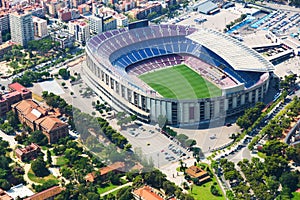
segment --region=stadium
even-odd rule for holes
[[[225,34],[209,29],[197,29],[190,27],[175,25],[157,25],[128,30],[124,28],[101,33],[88,40],[86,47],[86,63],[83,67],[83,71],[86,77],[87,84],[117,110],[124,110],[135,115],[144,122],[157,122],[159,115],[167,116],[168,124],[176,126],[185,125],[193,125],[224,118],[238,113],[262,100],[266,94],[269,86],[270,72],[274,69],[273,65],[256,52],[238,41]]]

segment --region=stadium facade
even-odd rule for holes
[[[238,113],[260,101],[262,101],[268,90],[270,73],[273,69],[273,65],[256,52],[229,36],[209,29],[197,29],[190,27],[174,25],[159,25],[133,29],[119,29],[99,34],[88,41],[86,48],[86,63],[83,68],[89,86],[118,110],[121,109],[135,115],[141,120],[147,122],[156,122],[159,115],[166,116],[170,125],[183,125],[196,124],[230,116]],[[181,63],[185,64],[207,80],[221,89],[222,95],[210,98],[170,99],[164,97],[138,78],[139,75],[177,65]]]

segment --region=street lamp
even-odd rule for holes
[[[158,161],[158,169],[159,167],[159,151],[157,154],[158,159],[157,163]]]

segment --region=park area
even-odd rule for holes
[[[167,68],[152,72],[141,75],[139,78],[147,84],[161,95],[166,98],[179,99],[186,99],[205,98],[209,98],[214,97],[221,96],[221,90],[216,86],[202,77],[197,73],[185,65],[178,65],[170,68]]]

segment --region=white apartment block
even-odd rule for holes
[[[119,14],[117,14],[113,16],[116,20],[117,26],[118,27],[127,27],[128,25],[128,17],[121,13]]]
[[[103,32],[103,19],[102,17],[98,17],[98,16],[93,15],[89,17],[89,21],[90,31],[91,33],[96,34]]]
[[[34,34],[36,37],[43,38],[47,36],[48,36],[47,21],[43,19],[36,17],[33,16],[34,30]]]
[[[90,33],[89,24],[86,22],[82,20],[71,20],[73,21],[69,21],[69,33],[73,34],[75,36],[75,40],[80,43],[80,44],[85,45],[87,41],[90,37]]]
[[[14,42],[21,45],[22,46],[27,46],[28,42],[32,40],[34,40],[34,28],[32,16],[30,13],[26,14],[25,14],[21,12],[13,12],[15,13],[10,13],[10,24],[11,36],[12,42]]]

